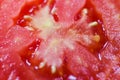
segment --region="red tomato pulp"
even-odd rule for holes
[[[119,8],[118,9],[119,4],[113,0],[105,0],[107,1],[99,0],[16,0],[9,1],[5,0],[1,0],[0,3],[0,14],[1,12],[0,19],[0,70],[1,74],[0,79],[5,80],[63,80],[120,80],[119,68],[120,70],[119,63],[119,59],[120,55],[119,48],[120,48],[119,43],[119,23],[120,19]]]

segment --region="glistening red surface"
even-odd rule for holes
[[[0,70],[1,74],[0,79],[9,80],[13,79],[23,80],[73,80],[71,79],[78,80],[108,80],[106,79],[115,80],[120,80],[119,67],[119,19],[119,7],[118,9],[119,4],[112,0],[108,0],[104,1],[100,0],[70,0],[72,1],[64,0],[27,0],[21,1],[23,0],[14,1],[16,0],[8,1],[4,0],[0,2],[0,14],[1,12],[0,21]]]

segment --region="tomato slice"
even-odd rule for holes
[[[96,79],[94,80],[101,79],[104,75],[104,79],[109,79],[112,75],[113,79],[119,79],[119,48],[115,46],[117,41],[119,42],[119,27],[115,27],[119,25],[118,15],[119,11],[113,4],[110,0],[105,1],[99,0],[100,1],[94,0],[70,0],[72,1],[66,0],[28,0],[8,1],[2,0],[4,1],[0,1],[0,14],[1,12],[0,19],[0,48],[0,70],[1,74],[0,79],[4,78],[7,79],[33,80],[77,80],[75,79],[82,80],[91,80]],[[110,45],[104,46],[106,42],[105,34],[103,28],[105,28]],[[108,7],[110,3],[112,6]]]

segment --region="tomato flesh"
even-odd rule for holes
[[[58,75],[64,76],[63,73],[71,75],[70,74],[66,72],[70,70],[70,72],[78,77],[80,77],[79,74],[75,73],[78,71],[74,68],[73,68],[75,72],[73,72],[71,67],[69,67],[69,65],[75,65],[71,63],[74,62],[76,63],[77,60],[73,58],[74,59],[70,62],[68,55],[69,57],[70,55],[70,59],[72,59],[71,56],[73,55],[71,51],[72,49],[76,48],[76,43],[83,46],[85,46],[80,49],[88,48],[84,50],[87,51],[88,55],[90,54],[91,57],[96,58],[90,63],[92,63],[97,66],[98,66],[96,56],[98,56],[99,55],[95,53],[98,53],[105,43],[107,39],[105,37],[102,27],[101,18],[100,20],[98,15],[95,19],[92,12],[96,12],[92,9],[91,5],[86,4],[85,8],[82,11],[78,5],[78,11],[77,9],[75,13],[69,13],[74,15],[73,16],[67,19],[65,15],[64,16],[63,18],[66,18],[66,20],[62,19],[62,18],[59,11],[58,13],[57,11],[55,12],[60,14],[56,14],[58,21],[55,20],[53,13],[50,13],[50,9],[51,10],[48,5],[40,7],[39,6],[36,10],[35,8],[36,11],[33,10],[33,12],[28,14],[27,14],[28,19],[24,19],[24,16],[27,16],[25,15],[23,15],[23,23],[17,23],[24,27],[26,27],[26,25],[32,25],[31,28],[38,31],[38,37],[43,40],[41,41],[39,46],[37,47],[35,51],[32,55],[31,58],[28,58],[29,63],[35,67],[35,68],[41,72],[43,72],[44,76],[50,74],[52,73],[50,73],[46,74],[46,70],[47,71],[54,73],[55,71],[56,77]],[[76,68],[79,67],[80,66],[88,70],[88,73],[94,72],[95,71],[91,68],[83,67],[83,64],[79,64],[78,66],[76,64]],[[98,23],[95,27],[89,28],[89,25],[87,25],[93,22]],[[88,56],[85,56],[86,58],[82,60],[87,62],[85,62],[89,67],[93,64],[89,64],[87,57]],[[65,73],[64,73],[62,68],[66,65],[68,65],[68,70],[65,70]],[[78,50],[73,50],[77,53],[75,53],[76,55],[74,56],[83,56],[78,53],[80,52],[76,52]],[[65,21],[67,22],[65,23],[69,23],[69,27],[67,24],[65,25],[60,25],[64,22],[61,21]],[[60,5],[56,1],[55,7],[52,7],[53,8],[60,8],[56,5]],[[91,77],[90,76],[95,76],[95,73],[91,74],[93,75],[89,75],[89,76],[87,79]],[[75,20],[73,19],[77,16],[82,16]],[[86,74],[80,74],[83,75],[84,77],[88,75]],[[67,62],[65,61],[67,56],[68,59]],[[89,13],[85,13],[85,10],[89,11],[87,12]],[[47,21],[45,22],[41,21],[43,20]],[[30,11],[28,10],[26,11],[29,11],[25,13],[27,13]],[[69,20],[72,21],[72,22],[69,22]],[[93,43],[89,43],[89,41],[91,42]],[[63,55],[68,54],[65,56]],[[65,78],[69,77],[67,76],[68,77],[63,77]],[[68,14],[67,11],[66,14]],[[74,20],[74,23],[71,23],[73,22]],[[95,55],[95,56],[92,55],[96,54]],[[100,30],[98,29],[101,28]],[[80,69],[79,72],[81,71]],[[95,60],[95,64],[94,62]],[[57,68],[57,72],[56,70]]]
[[[34,79],[37,80],[41,79],[44,80],[49,80],[46,78],[41,77],[43,76],[39,77],[37,74],[36,75],[32,69],[27,67],[23,62],[20,57],[17,53],[18,52],[13,51],[15,50],[10,50],[9,48],[7,49],[0,49],[1,50],[0,55],[1,56],[0,61],[0,68],[1,74],[0,79],[5,79],[3,80],[10,79],[15,80],[13,79],[27,80],[25,79],[34,80]]]
[[[89,80],[115,79],[119,80],[119,72],[118,74],[119,68],[119,45],[116,46],[117,40],[119,44],[119,27],[114,27],[119,25],[119,21],[117,17],[116,13],[119,13],[119,9],[111,7],[111,10],[108,5],[109,4],[113,4],[112,1],[108,0],[109,3],[105,4],[107,1],[98,0],[73,0],[69,1],[59,0],[40,0],[32,1],[34,0],[14,1],[15,0],[9,1],[4,1],[6,0],[0,2],[0,6],[4,8],[6,3],[7,8],[5,9],[0,8],[0,14],[1,12],[0,21],[0,50],[1,48],[0,55],[1,56],[0,61],[0,72],[2,73],[0,79],[4,78],[8,79],[35,80],[33,79],[40,80]],[[4,57],[5,59],[8,54],[7,60],[1,61]],[[112,16],[108,11],[113,11]],[[120,4],[117,4],[113,1],[115,3],[114,6],[118,6]],[[14,62],[13,67],[7,67],[13,64]],[[8,7],[12,5],[17,7]],[[7,77],[3,75],[6,73]],[[105,76],[102,79],[101,76]],[[106,10],[102,9],[105,8]]]
[[[120,28],[119,27],[120,23],[119,25],[120,18],[119,20],[119,11],[116,7],[115,9],[115,5],[111,2],[113,1],[107,0],[109,1],[101,1],[103,0],[98,1],[94,0],[96,1],[92,1],[91,0],[92,4],[93,2],[96,7],[96,9],[100,15],[101,16],[102,16],[104,27],[106,31],[107,36],[110,42],[111,41],[114,45],[119,47],[119,45],[117,45],[119,42],[119,34],[118,36]],[[111,7],[109,6],[111,3]],[[101,4],[99,4],[100,1]],[[97,5],[98,4],[100,5]],[[105,4],[107,5],[104,5]],[[105,6],[102,6],[103,5]]]
[[[59,1],[61,0],[56,0],[54,4],[55,4],[51,12],[53,14],[57,15],[58,16],[58,20],[62,23],[67,23],[65,22],[70,23],[74,22],[75,15],[78,13],[85,4],[86,0],[77,0],[65,1],[63,0]]]

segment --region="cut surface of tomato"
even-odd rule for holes
[[[33,33],[27,30],[26,29],[19,26],[15,26],[10,29],[9,30],[6,34],[4,38],[3,36],[3,39],[0,43],[1,46],[7,48],[8,46],[10,50],[10,48],[14,50],[15,49],[17,51],[21,51],[25,49],[23,48],[26,48],[35,41],[35,37],[34,39],[35,35]]]
[[[84,80],[88,80],[91,78],[98,79],[96,78],[95,78],[95,74],[99,71],[99,67],[97,66],[99,66],[99,62],[96,57],[92,54],[86,49],[82,46],[78,45],[80,46],[76,45],[76,48],[74,50],[70,50],[67,52],[66,50],[66,63],[68,68],[75,76],[79,77],[80,80],[82,79]]]
[[[14,24],[13,21],[4,15],[3,16],[2,12],[0,12],[1,16],[0,14],[0,39],[2,39],[5,35],[10,27]]]
[[[31,65],[41,72],[43,71],[41,70],[47,70],[42,74],[48,75],[44,73],[48,70],[50,73],[47,74],[54,74],[52,75],[58,74],[60,78],[60,76],[64,76],[63,71],[65,70],[61,69],[67,64],[73,66],[72,61],[71,62],[65,62],[65,58],[68,56],[72,57],[70,58],[72,59],[73,52],[69,52],[72,50],[75,51],[76,55],[77,56],[81,57],[83,55],[76,54],[80,52],[78,51],[77,53],[76,44],[84,46],[80,48],[83,49],[83,52],[90,54],[90,58],[94,58],[90,65],[89,62],[89,58],[88,56],[84,56],[83,61],[90,66],[93,64],[97,66],[97,61],[96,56],[97,55],[93,56],[94,52],[98,52],[102,47],[104,45],[105,41],[103,43],[104,37],[105,36],[100,34],[104,34],[101,24],[98,20],[100,19],[96,18],[93,19],[93,15],[91,15],[91,12],[94,10],[91,10],[91,6],[89,9],[89,6],[85,6],[87,7],[82,9],[82,8],[85,4],[86,1],[81,2],[81,5],[77,5],[74,13],[69,11],[71,10],[75,10],[70,6],[75,6],[73,5],[78,4],[73,1],[73,4],[69,3],[69,1],[64,4],[63,8],[60,7],[60,4],[58,4],[59,0],[58,1],[56,0],[53,5],[52,10],[47,2],[45,6],[38,6],[38,10],[34,11],[32,15],[28,14],[27,15],[23,15],[23,19],[26,23],[23,26],[29,30],[35,31],[39,32],[37,33],[37,37],[41,39],[41,41],[40,43],[32,54],[30,59],[29,57],[28,61],[32,64]],[[95,71],[90,67],[83,67],[85,66],[80,64],[77,66],[76,64],[76,70],[80,66],[88,70],[89,75],[94,76],[92,75],[95,75],[90,73]],[[60,20],[56,21],[52,12],[55,7],[57,10],[55,12]],[[71,71],[71,68],[67,70],[69,71],[70,69],[71,74],[75,74],[75,76],[79,75],[75,72],[78,70]],[[59,9],[62,9],[62,15],[60,15]],[[81,16],[76,20],[73,18],[77,16]],[[102,30],[94,31],[97,30],[97,27],[101,27],[101,29]],[[67,8],[70,7],[72,8],[67,12]],[[95,44],[101,45],[100,46],[96,48],[96,46]],[[69,17],[67,16],[68,14],[72,16]],[[76,58],[74,61],[76,61],[75,63],[77,63],[77,62]],[[65,23],[63,21],[68,24],[62,25]],[[66,69],[65,73],[68,74]],[[60,16],[64,15],[63,16],[63,17]],[[80,68],[79,72],[81,70]],[[67,54],[66,56],[64,55]],[[95,60],[95,64],[94,62]]]
[[[16,79],[21,80],[103,80],[109,79],[116,80],[120,80],[119,67],[119,56],[120,58],[119,51],[119,36],[119,23],[120,19],[118,18],[119,14],[119,8],[116,8],[120,5],[113,0],[108,0],[104,1],[100,0],[70,0],[72,1],[66,0],[21,0],[15,1],[17,0],[8,1],[4,0],[0,2],[0,32],[0,70],[1,74],[0,79],[4,78],[5,79],[12,80]]]
[[[4,0],[0,1],[0,15],[1,13],[0,18],[0,35],[1,33],[0,37],[6,36],[5,35],[6,33],[11,26],[13,26],[14,22],[12,18],[15,18],[17,15],[18,17],[18,15],[20,12],[22,8],[25,3],[25,0],[21,1],[23,0],[15,1],[16,0],[9,1]]]
[[[109,40],[110,41],[115,45],[119,47],[119,45],[117,45],[119,42],[120,35],[119,37],[120,28],[119,25],[120,25],[119,21],[120,23],[120,17],[119,19],[120,14],[119,16],[120,11],[114,6],[116,5],[111,2],[113,1],[107,0],[109,1],[105,1],[99,0],[100,1],[94,0],[92,2],[92,0],[91,1],[94,5],[96,9],[100,15],[101,16],[102,16],[104,27],[106,31],[107,36]],[[112,6],[109,6],[110,5]]]
[[[72,1],[66,0],[67,1],[63,0],[56,0],[54,4],[55,4],[53,7],[52,11],[51,12],[51,13],[56,15],[58,17],[58,21],[59,21],[64,24],[64,23],[68,22],[66,23],[73,23],[76,16],[75,15],[82,9],[85,4],[86,0],[70,0]]]
[[[116,80],[114,79],[119,80],[120,79],[120,75],[119,70],[120,66],[119,68],[119,64],[120,58],[119,60],[120,54],[119,53],[119,49],[110,43],[108,42],[105,47],[101,52],[101,58],[100,71],[96,76],[99,78],[97,79],[104,80],[111,79],[112,80]]]
[[[1,74],[0,79],[5,80],[17,80],[15,79],[22,80],[49,80],[47,78],[43,78],[42,75],[40,79],[40,74],[39,76],[33,71],[35,70],[33,70],[24,64],[22,60],[21,61],[21,57],[17,54],[17,52],[13,50],[11,50],[8,48],[4,49],[0,48],[1,52],[0,53],[0,70]]]
[[[49,4],[45,4],[47,5],[41,7],[40,5],[38,8],[38,10],[34,11],[34,14],[30,15],[23,15],[23,19],[28,23],[24,25],[28,25],[27,28],[29,30],[38,31],[38,33],[37,37],[41,39],[42,39],[41,42],[32,55],[28,60],[32,65],[34,67],[45,75],[50,75],[49,74],[55,75],[64,76],[64,69],[61,69],[67,64],[73,66],[72,61],[78,64],[79,65],[76,65],[76,69],[80,67],[80,66],[87,70],[87,72],[85,72],[89,74],[89,77],[86,75],[88,74],[81,74],[82,76],[86,76],[89,78],[85,78],[89,80],[90,76],[95,76],[96,73],[94,70],[91,66],[91,65],[95,65],[94,67],[98,65],[97,63],[96,54],[94,57],[93,55],[100,50],[103,46],[106,40],[107,39],[104,39],[105,36],[103,31],[102,28],[100,20],[97,18],[99,17],[93,18],[93,15],[90,14],[95,10],[91,10],[91,7],[87,6],[81,10],[79,7],[78,9],[79,15],[77,16],[81,16],[77,21],[73,19],[74,18],[72,17],[77,15],[76,13],[72,16],[70,17],[72,22],[72,20],[75,22],[73,23],[66,20],[66,23],[70,24],[68,25],[61,25],[62,23],[62,21],[56,21],[54,18],[53,14],[50,13],[51,8],[50,10]],[[85,52],[84,56],[83,61],[86,61],[84,62],[90,66],[88,67],[84,67],[86,66],[77,63],[77,61],[76,59],[71,61],[72,62],[65,62],[66,57],[70,56],[70,59],[72,59],[72,57],[74,50],[76,54],[75,56],[83,57],[83,55],[78,54],[80,53],[79,51],[77,52],[77,47],[80,47],[78,50],[83,49],[83,52]],[[73,74],[78,77],[81,77],[75,72],[78,70],[71,71],[71,68],[69,68],[68,71],[70,70],[71,74]],[[92,62],[91,60],[91,64],[89,64],[90,58],[94,58]],[[65,70],[65,74],[68,74],[67,71],[68,70]],[[49,72],[48,74],[44,73],[49,70]],[[87,54],[91,56],[89,58],[87,55]],[[58,3],[54,3],[55,6]],[[81,47],[82,44],[85,47]],[[83,70],[81,69],[80,69],[79,72]],[[80,46],[77,46],[76,48],[76,44]],[[72,53],[71,51],[72,49],[73,51]],[[95,72],[95,73],[91,74],[93,72]],[[45,72],[44,71],[44,70],[47,70]],[[63,77],[65,78],[69,77],[67,76],[68,77]],[[95,60],[95,64],[94,62]]]

